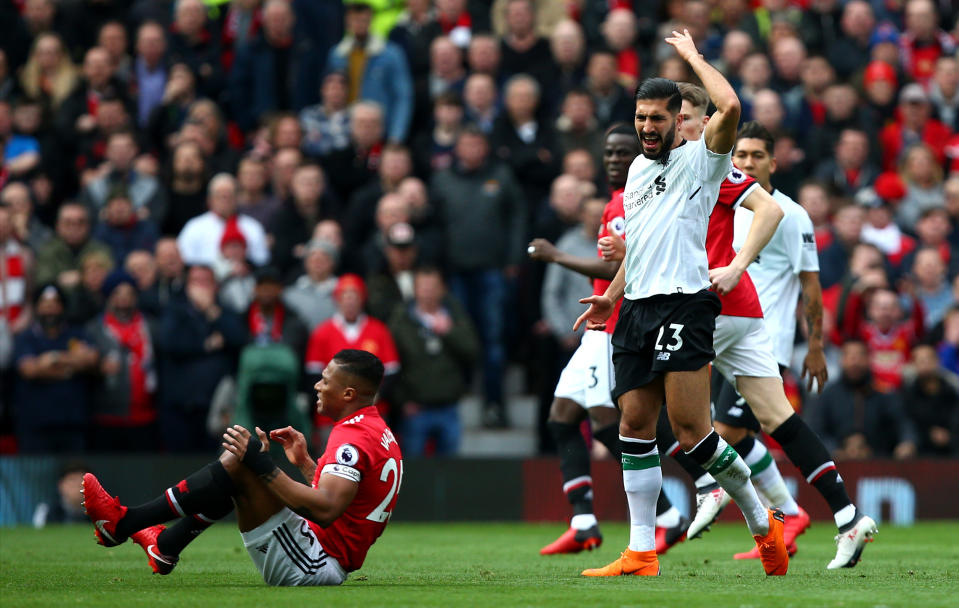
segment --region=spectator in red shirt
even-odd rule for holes
[[[900,388],[903,381],[903,368],[909,362],[911,350],[919,341],[923,333],[923,315],[920,303],[915,300],[909,315],[905,315],[896,292],[890,289],[880,288],[870,294],[854,290],[850,293],[843,317],[843,332],[846,337],[860,339],[869,346],[870,365],[877,389],[884,392],[891,392]]]
[[[869,162],[869,139],[867,133],[854,128],[847,128],[842,130],[836,143],[834,158],[822,160],[817,169],[817,177],[831,184],[836,192],[844,196],[854,196],[860,189],[870,186],[877,177],[879,172],[877,168]]]
[[[933,75],[935,63],[940,56],[952,54],[956,48],[955,39],[939,28],[939,17],[935,2],[931,0],[910,0],[905,6],[905,31],[900,38],[901,63],[907,75],[921,84],[925,85]]]
[[[626,8],[618,8],[610,11],[602,25],[602,33],[607,46],[616,53],[618,68],[618,80],[621,86],[629,90],[635,89],[641,72],[640,58],[635,47],[635,41],[637,29],[636,17],[632,11]]]
[[[919,84],[913,83],[903,87],[899,94],[898,110],[900,117],[898,121],[883,128],[879,136],[879,142],[882,153],[882,168],[886,171],[895,169],[901,158],[902,153],[909,145],[920,142],[927,144],[933,152],[938,163],[945,161],[945,147],[952,134],[949,128],[938,120],[932,118],[932,107],[927,94]]]

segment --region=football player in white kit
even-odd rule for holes
[[[689,141],[677,136],[682,98],[675,82],[659,78],[644,80],[636,90],[635,124],[643,153],[631,165],[624,194],[627,248],[625,260],[605,293],[581,300],[590,306],[575,325],[586,322],[588,329],[603,329],[619,298],[626,296],[612,341],[614,349],[615,396],[621,410],[620,434],[624,483],[630,512],[630,541],[620,558],[605,567],[583,571],[584,576],[656,575],[660,572],[655,550],[655,508],[662,481],[655,431],[660,409],[665,400],[673,432],[683,450],[706,469],[738,503],[756,542],[766,574],[783,575],[788,570],[788,557],[783,539],[783,514],[765,509],[749,479],[749,469],[741,457],[712,429],[709,411],[709,363],[713,358],[712,336],[721,302],[708,287],[729,281],[731,272],[709,273],[705,247],[706,227],[721,183],[732,167],[729,159],[741,108],[732,86],[698,52],[688,30],[666,39],[699,77],[717,108],[700,141]],[[763,244],[752,231],[744,249],[747,260],[758,254]]]

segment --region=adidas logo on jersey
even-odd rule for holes
[[[663,351],[664,352],[659,352],[656,357],[656,360],[661,361],[668,361],[670,358],[671,353]]]
[[[344,422],[343,424],[354,424],[360,422],[364,417],[365,416],[361,414],[361,415],[356,416]]]

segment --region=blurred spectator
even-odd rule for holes
[[[849,294],[842,316],[842,332],[844,336],[861,340],[869,346],[870,365],[877,390],[891,392],[901,387],[903,368],[908,363],[912,347],[918,343],[924,332],[923,313],[920,303],[914,298],[909,312],[905,313],[896,292],[885,287],[865,292],[855,289]]]
[[[956,303],[946,273],[946,268],[937,250],[932,248],[925,248],[916,252],[911,270],[914,283],[914,294],[922,306],[924,314],[924,327],[929,328],[936,326],[944,317],[948,309]]]
[[[202,214],[206,207],[207,165],[202,152],[197,144],[190,142],[181,142],[173,149],[170,175],[166,197],[168,201],[168,209],[161,230],[164,235],[178,235],[189,220]]]
[[[332,187],[340,200],[348,200],[355,190],[370,182],[374,178],[379,167],[384,144],[383,110],[376,102],[364,101],[353,104],[350,114],[350,145],[346,148],[332,152],[323,162]]]
[[[935,348],[930,345],[919,345],[913,349],[912,358],[915,369],[915,377],[907,383],[903,391],[904,410],[915,426],[918,439],[917,451],[920,456],[946,457],[955,455],[959,446],[959,392],[954,384],[955,377],[949,378],[939,365],[939,358]]]
[[[235,225],[246,240],[249,258],[254,264],[261,265],[269,262],[270,256],[263,227],[254,219],[237,213],[236,191],[237,187],[235,178],[228,174],[218,174],[211,179],[208,189],[207,203],[209,211],[188,221],[178,236],[177,241],[181,256],[187,265],[211,265],[216,260],[223,234],[229,224]]]
[[[868,135],[863,131],[851,128],[846,128],[841,131],[835,146],[834,156],[821,161],[817,168],[816,177],[830,185],[839,195],[849,197],[854,196],[860,189],[872,185],[879,173],[878,168],[871,163],[869,157],[869,142]]]
[[[36,279],[38,284],[51,283],[55,282],[61,289],[70,290],[80,285],[80,259],[90,252],[98,251],[110,257],[109,248],[104,244],[91,237],[91,231],[89,213],[85,206],[74,203],[65,203],[59,210],[56,226],[56,236],[52,239],[37,252],[36,269]]]
[[[824,289],[836,284],[846,273],[852,247],[859,242],[865,220],[865,214],[862,208],[854,205],[847,205],[836,212],[833,221],[834,240],[830,245],[820,252],[820,279]]]
[[[33,262],[32,252],[16,235],[12,211],[5,198],[0,201],[0,322],[4,327],[7,338],[25,329],[31,321],[31,314],[29,300]],[[4,358],[0,356],[0,370],[6,369]]]
[[[871,41],[876,23],[874,12],[869,2],[865,0],[851,0],[842,7],[840,26],[841,34],[829,48],[828,55],[829,61],[841,79],[847,80],[870,61]]]
[[[464,109],[466,121],[474,124],[487,135],[491,133],[496,120],[500,112],[497,96],[497,89],[495,81],[490,75],[482,73],[474,73],[467,78],[464,88]]]
[[[955,52],[956,44],[951,36],[939,28],[939,17],[935,3],[931,0],[911,0],[905,3],[905,30],[899,41],[901,52],[903,69],[910,78],[923,85],[931,78],[936,60],[943,55],[950,55]]]
[[[714,64],[735,87],[738,83],[738,77],[744,59],[754,50],[752,39],[749,34],[737,29],[732,29],[724,35],[720,56]],[[732,0],[731,4],[737,4],[740,0]]]
[[[546,87],[552,80],[555,70],[548,42],[539,36],[536,30],[536,8],[532,0],[505,0],[505,29],[500,42],[501,61],[500,66],[500,74],[505,78],[524,73],[534,77],[541,87]]]
[[[539,201],[547,196],[552,179],[559,173],[559,144],[553,126],[538,117],[537,112],[540,106],[542,89],[534,78],[524,74],[511,77],[505,86],[504,102],[506,111],[497,121],[490,139],[490,144],[494,155],[501,161],[510,166],[517,175],[523,175],[520,185],[528,201]],[[524,0],[514,0],[509,6],[521,6]]]
[[[402,404],[404,453],[414,457],[423,455],[429,439],[434,439],[434,454],[448,456],[457,453],[461,434],[458,403],[467,390],[473,363],[479,354],[479,342],[472,324],[460,305],[446,294],[446,289],[440,270],[433,268],[423,268],[416,271],[414,281],[414,299],[409,304],[397,307],[390,319],[390,329],[394,336],[402,365],[394,391],[396,404]]]
[[[929,85],[929,96],[935,112],[936,118],[948,127],[954,132],[959,128],[959,62],[954,56],[942,56],[936,61],[932,79]]]
[[[943,186],[944,202],[944,208],[947,213],[950,226],[948,239],[953,250],[959,250],[959,175],[946,180]]]
[[[837,82],[827,87],[823,94],[824,118],[822,122],[808,131],[807,137],[801,144],[809,158],[823,160],[833,156],[840,134],[846,129],[853,129],[866,133],[870,141],[870,149],[874,148],[873,143],[878,125],[872,124],[872,117],[860,106],[857,90],[847,83]],[[878,153],[870,155],[870,160],[878,161]]]
[[[900,91],[898,108],[901,119],[883,128],[879,136],[879,142],[882,153],[882,167],[884,171],[894,170],[902,158],[903,153],[911,144],[921,142],[929,146],[935,157],[937,163],[941,164],[945,159],[945,146],[951,135],[949,127],[932,117],[932,107],[927,94],[919,84],[913,83],[904,86]]]
[[[127,32],[123,24],[116,20],[106,20],[98,29],[96,46],[105,49],[109,55],[114,76],[119,82],[128,87],[132,79],[132,62],[128,52],[128,45]]]
[[[220,382],[234,370],[237,353],[248,340],[247,330],[240,316],[221,307],[217,299],[217,285],[212,268],[196,264],[189,269],[186,280],[185,297],[171,299],[159,320],[159,332],[157,336],[157,348],[160,354],[161,377],[170,380],[163,385],[159,412],[160,432],[166,450],[174,452],[208,451],[217,444],[206,432],[207,413],[215,390]]]
[[[60,472],[57,482],[57,489],[55,500],[38,504],[34,512],[32,520],[34,527],[41,528],[49,523],[56,524],[86,523],[89,519],[83,506],[82,480],[85,473],[89,472],[90,468],[82,463],[75,462],[66,464]]]
[[[506,361],[505,340],[505,321],[508,277],[515,277],[517,265],[522,262],[527,212],[525,198],[508,167],[489,161],[489,146],[482,132],[467,128],[460,134],[455,150],[457,161],[453,168],[434,174],[430,187],[439,210],[449,266],[452,272],[451,286],[458,299],[466,305],[483,341],[484,369],[485,422],[493,427],[507,424],[502,389],[502,376]]]
[[[877,391],[873,386],[869,363],[869,352],[866,343],[854,339],[844,343],[842,347],[841,375],[838,381],[828,384],[816,403],[812,415],[812,425],[837,459],[848,460],[866,459],[871,457],[905,459],[914,456],[916,451],[916,436],[914,428],[896,396]]]
[[[254,269],[248,259],[248,249],[246,240],[236,224],[227,224],[220,240],[219,253],[212,266],[216,280],[219,286],[218,297],[224,307],[238,314],[243,314],[247,309],[253,297],[255,281],[253,274]]]
[[[253,39],[239,46],[231,74],[231,94],[235,101],[233,113],[240,128],[249,132],[255,125],[258,117],[275,110],[293,110],[298,111],[315,102],[319,89],[319,74],[324,60],[318,56],[309,38],[296,36],[294,32],[295,16],[289,0],[267,0],[262,6],[262,31]]]
[[[277,150],[272,159],[272,169],[270,179],[270,186],[271,194],[279,201],[284,201],[291,196],[291,187],[292,179],[296,169],[303,163],[303,154],[298,150],[290,148]]]
[[[754,94],[752,102],[751,115],[754,120],[758,122],[769,131],[774,134],[781,134],[786,130],[786,126],[787,115],[780,96],[776,91],[767,88],[759,90]]]
[[[436,8],[436,18],[441,28],[442,33],[447,36],[459,47],[464,49],[468,47],[475,27],[472,16],[467,9],[468,0],[438,0],[435,2]],[[420,2],[428,5],[428,2]],[[415,3],[410,1],[410,5]]]
[[[171,301],[182,296],[184,291],[186,275],[184,266],[175,239],[170,237],[163,237],[158,240],[154,252],[155,256],[152,261],[155,266],[155,272],[136,272],[130,265],[135,252],[127,257],[127,270],[137,278],[140,293],[139,302],[141,309],[157,317]]]
[[[583,182],[570,174],[561,174],[552,183],[549,197],[536,211],[534,216],[533,235],[551,242],[557,242],[565,234],[580,223],[582,214],[581,207],[586,197],[583,188]]]
[[[49,32],[41,34],[34,40],[30,55],[20,74],[20,86],[29,97],[43,99],[49,110],[56,111],[73,91],[79,78],[79,74],[63,45],[62,39],[55,33]]]
[[[97,118],[100,103],[103,98],[111,98],[126,103],[124,87],[113,75],[109,53],[104,48],[94,47],[85,52],[82,68],[83,77],[76,85],[57,112],[57,120],[63,132],[78,139],[97,129]]]
[[[593,160],[593,156],[589,151],[582,149],[575,149],[567,152],[562,161],[562,174],[570,175],[578,179],[581,183],[596,186],[598,177],[598,170]]]
[[[604,130],[614,123],[624,121],[632,121],[631,117],[634,109],[634,103],[630,95],[618,84],[617,77],[618,64],[615,55],[608,51],[598,50],[591,54],[587,63],[587,76],[584,84],[592,96],[595,104],[597,119]]]
[[[801,185],[796,199],[809,215],[814,227],[817,249],[820,253],[833,242],[833,235],[830,222],[831,216],[831,205],[826,187],[820,182],[813,180],[808,180]]]
[[[863,84],[866,106],[877,124],[884,125],[894,120],[897,108],[896,101],[896,96],[898,84],[898,77],[895,70],[890,64],[877,60],[871,62],[866,66],[863,77]]]
[[[770,55],[773,61],[774,76],[770,86],[781,95],[784,106],[787,108],[791,123],[797,119],[801,111],[802,91],[801,73],[803,64],[807,56],[806,46],[798,37],[788,36],[770,42]]]
[[[385,322],[389,321],[392,313],[399,305],[410,302],[414,295],[414,267],[416,263],[418,251],[415,232],[412,226],[404,221],[389,226],[384,235],[384,263],[368,275],[367,282],[369,293],[367,308],[372,316]]]
[[[20,376],[13,403],[13,410],[18,448],[21,453],[28,454],[63,452],[77,453],[85,450],[89,420],[88,397],[86,374],[94,370],[98,362],[97,352],[91,347],[87,335],[79,327],[67,324],[64,315],[64,296],[55,284],[46,284],[37,289],[34,298],[35,323],[15,337],[14,362]]]
[[[422,180],[416,177],[409,177],[400,182],[397,192],[404,200],[409,210],[409,223],[415,230],[419,261],[419,265],[440,265],[445,258],[442,235],[439,225],[437,209],[429,197],[429,193],[426,185]]]
[[[157,279],[157,268],[155,259],[151,250],[133,250],[125,257],[122,269],[134,279],[138,294],[138,306],[142,311],[154,316],[156,311],[146,308],[140,300],[140,296],[143,291],[150,289],[156,285]]]
[[[138,309],[136,280],[123,270],[116,270],[107,277],[102,286],[102,293],[106,300],[105,311],[87,325],[87,331],[99,356],[99,375],[91,390],[93,421],[91,441],[98,451],[149,451],[158,448],[155,425],[157,416],[156,405],[157,378],[155,352],[155,327]]]
[[[117,130],[108,136],[106,148],[106,164],[99,169],[101,176],[90,182],[83,191],[82,201],[90,207],[93,217],[102,218],[102,211],[106,205],[111,192],[120,189],[124,190],[138,217],[151,219],[158,224],[165,222],[166,204],[157,179],[153,176],[140,173],[134,168],[134,162],[138,153],[138,147],[133,132],[128,130]]]
[[[959,374],[959,305],[954,305],[947,312],[942,324],[942,339],[938,346],[938,352],[943,368],[954,374]],[[959,303],[959,277],[953,283],[954,298]]]
[[[170,150],[184,141],[177,133],[183,125],[189,110],[197,99],[196,76],[185,62],[177,62],[170,65],[160,101],[151,111],[146,127],[150,148],[165,158]]]
[[[386,264],[385,252],[387,235],[391,227],[399,223],[408,223],[412,220],[410,206],[406,199],[397,193],[386,193],[377,203],[374,221],[375,229],[367,238],[359,249],[359,255],[348,265],[347,269],[356,268],[359,272],[368,273],[372,272]]]
[[[388,139],[397,142],[406,140],[412,115],[414,100],[413,86],[408,65],[401,49],[394,43],[383,39],[370,31],[372,8],[366,3],[351,3],[346,6],[346,34],[343,40],[333,48],[328,59],[327,68],[349,74],[349,101],[365,100],[377,102],[385,111],[385,132]]]
[[[901,175],[907,191],[897,207],[897,223],[907,230],[913,230],[921,214],[928,209],[941,208],[943,200],[943,172],[940,164],[929,147],[921,143],[917,143],[906,149],[903,156]]]
[[[338,208],[327,191],[324,171],[316,164],[307,164],[299,166],[294,172],[291,185],[291,197],[285,202],[274,218],[271,229],[274,239],[272,252],[273,262],[284,276],[298,269],[299,261],[303,258],[305,245],[310,239],[314,228],[319,221],[339,217]]]
[[[348,82],[346,73],[338,71],[330,71],[323,77],[320,91],[321,103],[305,107],[300,114],[300,123],[304,134],[302,145],[303,152],[309,156],[316,158],[324,157],[334,151],[346,149],[350,144],[350,119],[348,107]]]
[[[139,216],[127,192],[121,189],[114,189],[107,198],[102,210],[102,220],[94,230],[93,237],[109,247],[114,260],[123,261],[130,252],[137,249],[153,250],[158,236],[156,224],[151,217]]]
[[[456,93],[448,92],[436,96],[433,105],[432,128],[424,130],[412,138],[411,147],[416,175],[427,176],[436,171],[448,168],[453,162],[453,149],[456,138],[464,122],[464,108],[462,100]],[[384,152],[384,165],[386,160]]]
[[[267,266],[257,270],[255,274],[255,287],[252,301],[245,313],[250,340],[254,344],[264,344],[281,343],[290,347],[300,361],[303,357],[310,332],[295,310],[289,309],[283,301],[283,292],[284,288],[281,275],[275,267]]]
[[[550,37],[550,47],[556,70],[552,86],[547,89],[547,98],[552,99],[561,99],[572,89],[581,86],[585,78],[586,54],[586,44],[583,29],[575,20],[565,19],[557,23]]]
[[[388,144],[383,148],[377,172],[377,179],[370,181],[354,192],[346,207],[343,219],[347,247],[358,251],[373,235],[377,229],[375,218],[379,202],[385,194],[395,193],[402,181],[411,175],[413,163],[409,150],[403,146]],[[351,270],[363,272],[363,260],[351,257],[345,264]]]
[[[10,99],[17,88],[18,84],[14,74],[10,70],[7,53],[4,49],[0,49],[0,99],[5,100]]]
[[[496,84],[500,84],[500,67],[502,56],[498,39],[490,34],[479,34],[472,36],[467,53],[467,64],[471,74],[485,74],[497,80]]]
[[[389,36],[390,40],[397,44],[404,52],[416,91],[422,91],[429,72],[430,48],[432,41],[443,34],[445,29],[438,19],[438,12],[433,8],[431,0],[412,0],[407,3],[406,9],[399,17],[395,26]],[[462,34],[457,33],[454,43],[463,48],[469,44],[469,29],[467,24],[466,33],[466,44],[461,44]],[[462,4],[462,0],[447,0],[444,5]],[[464,13],[467,20],[470,14]],[[445,25],[450,23],[444,19]]]
[[[771,84],[773,72],[769,58],[762,52],[754,52],[745,57],[740,65],[737,93],[740,98],[743,108],[743,116],[752,117],[752,106],[756,92],[769,88]]]
[[[441,36],[434,39],[430,46],[430,69],[425,89],[416,91],[416,98],[417,102],[416,115],[422,119],[428,117],[437,97],[442,94],[451,93],[461,97],[467,74],[465,70],[461,49],[447,37]]]
[[[4,164],[4,171],[7,176],[15,178],[22,177],[38,166],[41,160],[39,143],[36,138],[15,133],[12,118],[12,109],[10,103],[6,101],[0,101],[0,150],[2,154],[1,158]]]
[[[893,222],[893,210],[888,200],[879,195],[874,189],[864,189],[857,197],[857,202],[866,209],[866,220],[862,227],[861,238],[862,242],[874,245],[880,249],[895,271],[899,270],[904,256],[915,249],[915,240],[903,233],[897,224]],[[877,179],[877,190],[882,184]]]
[[[21,182],[9,182],[0,192],[0,204],[8,207],[14,236],[17,241],[36,252],[53,237],[53,232],[38,219],[33,212],[34,207],[31,192],[28,186]]]
[[[595,108],[589,92],[581,88],[571,88],[566,94],[559,117],[556,122],[556,128],[560,154],[564,155],[572,149],[580,148],[589,150],[598,168],[602,160],[603,134],[595,117]]]
[[[225,85],[224,71],[220,59],[219,39],[212,25],[208,23],[206,8],[201,0],[178,0],[174,8],[174,18],[168,38],[170,59],[175,63],[185,63],[197,78],[197,89],[204,96],[218,98]]]
[[[332,317],[336,310],[333,298],[333,292],[338,280],[333,273],[339,258],[339,247],[332,242],[314,237],[307,245],[304,261],[305,272],[291,286],[286,288],[283,294],[284,303],[306,323],[307,329],[311,331],[321,323]]]
[[[247,155],[239,162],[237,174],[237,197],[238,211],[257,220],[262,226],[267,227],[271,226],[274,218],[281,206],[281,201],[267,193],[268,181],[267,164],[261,159],[253,155]]]
[[[115,264],[109,253],[103,251],[96,250],[83,253],[79,258],[80,274],[80,283],[75,288],[64,291],[66,308],[65,313],[68,323],[85,324],[96,316],[103,310],[105,297],[102,292],[102,287],[107,277],[114,268]]]
[[[618,72],[618,83],[627,90],[634,90],[638,84],[641,68],[639,55],[635,46],[637,31],[637,23],[635,14],[629,9],[624,7],[611,9],[602,25],[601,29],[606,46],[617,54]]]
[[[386,324],[363,313],[363,308],[366,297],[366,288],[362,278],[353,274],[345,274],[339,278],[333,293],[337,309],[333,317],[315,327],[309,337],[305,359],[305,371],[312,384],[336,353],[342,349],[359,348],[375,354],[383,363],[385,370],[384,380],[379,393],[379,400],[376,405],[383,413],[389,408],[384,396],[389,395],[401,365],[394,341]],[[329,419],[318,414],[314,418],[317,428],[331,424]]]
[[[167,44],[163,27],[154,21],[142,23],[137,30],[136,43],[136,54],[133,60],[132,73],[133,80],[129,85],[136,91],[137,109],[137,124],[142,128],[146,127],[154,109],[160,106],[163,100],[169,72],[165,57],[167,48]]]
[[[918,238],[917,248],[932,248],[939,252],[941,258],[946,267],[947,276],[951,279],[959,275],[959,256],[950,244],[949,237],[952,228],[948,215],[944,209],[936,207],[925,210],[920,216],[915,226],[916,234]],[[905,256],[902,263],[903,267],[908,269],[913,267],[915,254],[915,250]]]

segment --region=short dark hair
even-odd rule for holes
[[[634,126],[624,122],[617,122],[609,127],[604,134],[604,140],[613,135],[623,135],[636,136],[636,131]]]
[[[679,88],[675,82],[665,78],[656,77],[643,80],[637,87],[634,98],[636,100],[652,100],[663,99],[667,100],[667,109],[671,114],[676,114],[681,110],[682,98]]]
[[[759,139],[764,142],[764,146],[767,152],[772,156],[775,143],[773,136],[766,128],[756,121],[751,121],[744,124],[740,129],[737,135],[737,144],[740,139],[750,138],[748,139]]]
[[[381,360],[370,352],[356,349],[344,349],[336,353],[332,360],[336,362],[343,371],[363,381],[368,392],[374,394],[378,391],[384,375],[384,366]]]

